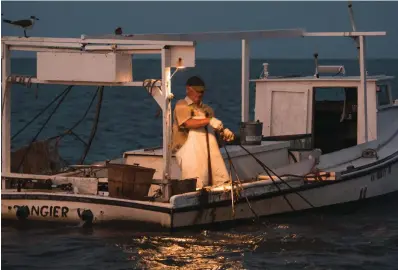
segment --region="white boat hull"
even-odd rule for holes
[[[351,178],[337,182],[324,185],[321,184],[317,187],[300,187],[296,189],[298,193],[308,201],[316,208],[336,205],[368,199],[384,195],[398,191],[398,162],[385,167],[381,168],[374,173],[360,176],[355,178]],[[250,205],[258,216],[267,216],[295,211],[309,209],[313,207],[295,193],[287,190],[285,196],[295,210],[292,209],[283,196],[262,195],[257,198],[250,198]],[[214,223],[230,220],[232,220],[231,202],[222,206],[213,207],[210,205],[200,214],[200,218],[197,218],[199,211],[186,211],[176,210],[173,219],[173,226],[177,227],[188,226],[199,223],[203,224]],[[243,200],[235,206],[235,219],[246,219],[255,217],[246,202]]]
[[[230,191],[210,193],[204,203],[198,203],[198,193],[192,193],[173,196],[170,203],[163,203],[125,200],[106,197],[65,194],[29,192],[12,192],[8,191],[2,193],[2,219],[11,219],[18,220],[17,213],[19,207],[27,206],[29,214],[25,220],[79,223],[84,219],[82,214],[84,210],[90,210],[92,214],[92,223],[97,224],[104,224],[108,222],[122,221],[151,223],[167,228],[177,228],[194,226],[204,224],[211,224],[242,219],[250,219],[255,216],[242,196],[235,205],[235,217],[233,217],[231,203]],[[266,181],[245,184],[245,192],[256,215],[261,216],[266,216],[340,204],[372,198],[398,191],[398,152],[390,157],[354,171],[343,173],[343,180],[325,181],[301,185],[291,183],[292,190],[281,183],[282,192],[278,191],[275,185]],[[296,194],[298,193],[306,199],[310,204]],[[287,199],[294,209],[288,204]]]

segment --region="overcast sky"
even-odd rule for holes
[[[82,34],[93,35],[110,34],[118,26],[123,27],[124,33],[174,33],[185,32],[247,30],[302,28],[308,31],[350,31],[351,27],[348,14],[347,1],[325,2],[321,1],[307,2],[192,2],[150,2],[94,2],[69,1],[61,2],[21,2],[1,1],[2,19],[14,20],[27,18],[32,15],[37,16],[40,20],[28,34],[33,36],[78,37]],[[369,38],[367,52],[369,58],[398,58],[398,2],[389,1],[379,2],[359,2],[353,1],[355,21],[359,31],[387,31],[387,36]],[[251,55],[255,58],[311,58],[316,50],[324,58],[356,58],[355,47],[349,38],[307,38],[279,39],[256,42],[252,45]],[[240,58],[240,41],[232,42],[197,44],[197,58]],[[1,35],[23,35],[23,30],[2,22],[1,29]]]

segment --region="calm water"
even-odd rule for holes
[[[398,269],[398,215],[395,209],[398,199],[390,198],[340,213],[314,213],[269,219],[263,219],[262,224],[249,224],[233,227],[179,232],[174,234],[147,231],[143,229],[125,230],[97,229],[90,231],[74,228],[18,228],[2,225],[2,268],[7,269],[174,269],[374,269]],[[143,88],[106,87],[97,133],[87,158],[87,162],[120,157],[124,151],[142,147],[153,147],[161,144],[161,118],[157,117],[158,107]],[[209,89],[204,100],[213,106],[219,118],[233,131],[237,131],[240,119],[240,60],[198,60],[195,70],[179,71],[173,78],[173,91],[177,99],[184,97],[184,82],[190,75],[197,74],[203,77]],[[41,85],[39,89],[14,86],[12,93],[12,135],[16,132],[63,90],[63,86]],[[69,128],[82,117],[97,87],[79,87],[73,88],[57,112],[40,135],[39,139],[54,136]],[[313,60],[252,60],[251,65],[251,79],[259,76],[263,62],[268,62],[271,75],[309,75],[314,73]],[[63,139],[60,144],[61,156],[72,164],[77,162],[83,152],[83,145],[75,138],[70,136]],[[155,60],[139,60],[133,71],[134,79],[141,81],[148,78],[160,78],[159,62]],[[381,73],[398,76],[398,60],[368,60],[368,70],[370,74]],[[28,144],[44,123],[49,111],[13,140],[13,149]],[[12,62],[13,73],[31,75],[36,73],[34,60],[20,59]],[[88,140],[95,113],[95,103],[86,118],[75,130],[84,140]],[[357,61],[323,61],[322,64],[344,64],[349,74],[359,74]],[[394,80],[394,98],[398,98],[398,81]],[[251,86],[251,105],[255,88]]]

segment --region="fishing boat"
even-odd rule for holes
[[[183,34],[147,34],[92,37],[83,35],[79,38],[2,37],[2,176],[1,207],[2,219],[28,223],[51,222],[96,225],[124,222],[149,224],[174,229],[248,219],[362,201],[396,192],[398,188],[398,101],[392,99],[391,83],[394,77],[381,74],[371,75],[365,70],[365,38],[384,36],[387,32],[310,32],[300,29],[287,29]],[[68,166],[67,170],[45,172],[33,169],[24,163],[24,159],[28,160],[30,152],[48,154],[48,150],[34,152],[34,141],[20,153],[11,153],[11,88],[13,84],[91,85],[98,86],[99,96],[104,86],[139,87],[151,94],[162,111],[163,145],[157,148],[128,150],[119,158],[86,165],[82,163]],[[231,173],[231,180],[221,185],[196,189],[196,179],[181,179],[181,173],[170,147],[172,131],[172,69],[195,68],[195,46],[201,41],[239,41],[242,45],[241,127],[238,139],[221,147],[222,156]],[[359,57],[360,76],[346,76],[344,66],[331,66],[319,65],[317,55],[314,60],[314,75],[291,77],[272,76],[268,64],[264,63],[261,77],[249,79],[250,41],[262,39],[295,38],[325,37],[346,37],[357,41]],[[134,54],[158,54],[161,58],[161,78],[152,78],[149,73],[146,81],[135,81],[132,72]],[[15,76],[10,69],[12,51],[36,51],[37,76]],[[249,82],[256,86],[254,119],[249,119]],[[342,97],[338,100],[326,100],[322,97],[338,92]],[[55,165],[47,160],[47,166]],[[30,160],[39,160],[38,155]]]

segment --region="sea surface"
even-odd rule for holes
[[[95,228],[91,230],[71,227],[54,227],[22,228],[3,224],[1,232],[1,265],[3,269],[247,269],[398,269],[398,199],[396,195],[357,207],[328,213],[311,213],[283,216],[229,227],[196,229],[174,233],[151,231],[145,228],[116,230]],[[105,87],[97,131],[85,163],[121,157],[124,151],[145,147],[161,146],[162,140],[161,114],[156,103],[143,88]],[[240,94],[241,77],[240,60],[204,60],[198,59],[196,68],[178,71],[172,79],[172,90],[177,100],[185,95],[184,83],[189,76],[198,75],[205,79],[207,90],[204,100],[214,108],[217,116],[233,131],[238,132],[241,111]],[[75,86],[69,93],[42,131],[38,133],[54,108],[55,104],[12,140],[13,150],[26,145],[37,135],[39,140],[61,134],[82,118],[96,90],[94,86],[87,87]],[[27,87],[16,85],[12,87],[12,135],[16,134],[51,101],[64,90],[66,86],[46,85]],[[280,60],[256,59],[251,61],[251,78],[259,78],[263,62],[268,62],[270,75],[281,76],[314,75],[314,60]],[[65,136],[59,143],[61,156],[70,164],[76,164],[83,153],[85,145],[74,136]],[[134,81],[160,77],[160,61],[139,59],[133,65]],[[381,74],[398,76],[398,60],[367,60],[368,75]],[[88,114],[73,131],[83,140],[88,141],[95,116],[96,99]],[[34,59],[13,59],[11,73],[36,76],[36,63]],[[349,75],[359,75],[359,63],[355,60],[321,60],[321,64],[344,65]],[[253,113],[255,87],[250,85],[251,117]],[[393,81],[393,98],[398,99],[398,79]]]

